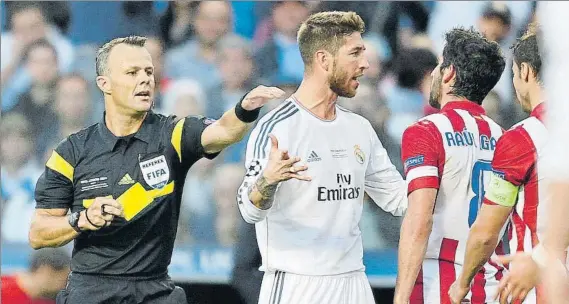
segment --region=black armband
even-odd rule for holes
[[[236,105],[235,108],[235,112],[238,119],[246,123],[250,123],[255,121],[259,117],[260,109],[262,108],[258,108],[250,111],[243,108],[241,104],[244,99],[246,95],[244,95],[241,99]]]

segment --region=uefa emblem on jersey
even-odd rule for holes
[[[169,177],[169,170],[164,154],[159,156],[139,163],[143,177],[146,183],[151,187],[155,189],[160,189],[164,187],[168,183]]]
[[[359,145],[355,145],[354,148],[354,154],[356,159],[358,163],[363,164],[365,161],[365,155],[363,151],[361,149]]]

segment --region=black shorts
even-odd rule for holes
[[[66,288],[58,293],[56,301],[57,304],[140,304],[187,304],[186,294],[182,288],[175,286],[174,282],[168,277],[152,280],[127,280],[120,278],[113,278],[71,273],[69,276]]]

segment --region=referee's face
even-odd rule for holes
[[[111,87],[111,95],[115,106],[120,112],[135,114],[149,111],[153,103],[155,82],[154,75],[154,68],[151,57],[146,48],[121,44],[114,47],[111,51],[108,58],[109,70],[109,79]]]

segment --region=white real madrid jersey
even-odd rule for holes
[[[406,185],[399,173],[395,168],[369,122],[362,117],[336,105],[336,119],[327,121],[319,119],[292,97],[260,119],[249,139],[246,154],[247,173],[238,193],[238,205],[243,218],[250,223],[256,223],[256,232],[263,263],[260,270],[272,272],[277,270],[304,275],[331,275],[364,270],[362,241],[359,226],[364,200],[364,193],[368,194],[375,203],[384,210],[398,216],[402,215],[407,208]],[[299,156],[309,169],[302,173],[313,177],[311,181],[288,180],[279,185],[272,208],[262,211],[249,202],[247,189],[260,176],[269,156],[271,145],[269,134],[276,135],[280,150],[287,150],[290,157]]]

